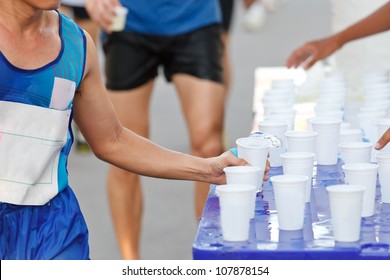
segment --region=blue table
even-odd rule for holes
[[[328,195],[325,187],[331,185],[344,183],[344,178],[341,167],[342,164],[340,160],[336,166],[315,166],[313,174],[313,184],[311,200],[305,207],[305,221],[303,230],[293,231],[278,230],[278,222],[275,208],[272,185],[270,181],[265,182],[263,191],[257,195],[256,203],[255,218],[251,220],[249,241],[243,242],[228,242],[223,240],[220,224],[220,214],[218,198],[215,194],[215,186],[211,185],[209,194],[198,229],[193,246],[193,258],[198,260],[213,259],[246,259],[250,260],[261,259],[271,260],[314,259],[330,260],[335,259],[339,260],[344,259],[348,260],[363,259],[390,259],[390,204],[381,203],[379,184],[377,184],[376,211],[374,216],[362,218],[360,242],[343,243],[334,241],[330,216]],[[269,177],[276,175],[283,174],[282,168],[271,168]]]

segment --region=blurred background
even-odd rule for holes
[[[255,81],[255,70],[264,67],[283,67],[286,59],[293,50],[307,41],[326,36],[343,28],[367,15],[387,1],[381,0],[279,0],[279,6],[272,12],[267,12],[262,27],[249,31],[243,24],[246,11],[241,1],[236,0],[230,37],[230,53],[232,68],[232,83],[226,110],[226,142],[229,147],[234,147],[236,138],[247,136],[252,129],[253,113],[253,101]],[[192,246],[197,230],[197,222],[195,218],[193,198],[193,182],[175,181],[150,178],[143,178],[145,201],[141,245],[141,259],[192,259]],[[97,159],[90,153],[78,153],[73,149],[69,164],[70,183],[78,198],[90,232],[91,259],[120,259],[120,256],[109,211],[106,190],[107,165]],[[308,77],[322,77],[326,71],[345,71],[351,91],[349,98],[353,100],[359,100],[361,93],[360,79],[363,72],[372,69],[389,68],[390,54],[390,34],[384,33],[351,43],[328,59],[325,64],[319,64],[307,73]],[[182,115],[176,94],[172,85],[168,84],[160,77],[157,81],[152,102],[151,129],[151,139],[162,146],[175,150],[188,153],[189,145],[186,128]],[[314,92],[307,91],[301,97],[301,101],[309,100]]]

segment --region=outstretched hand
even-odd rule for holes
[[[286,67],[290,68],[292,67],[296,68],[302,66],[306,70],[313,66],[316,62],[323,59],[327,57],[333,53],[340,48],[340,44],[338,42],[336,37],[329,37],[324,39],[313,41],[307,43],[295,50],[289,57],[286,62]]]

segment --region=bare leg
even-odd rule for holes
[[[224,89],[223,85],[212,81],[199,79],[190,75],[182,74],[177,74],[172,77],[179,94],[183,112],[188,126],[190,136],[192,153],[197,156],[206,157],[210,157],[219,155],[223,152],[222,138],[222,134],[224,114]],[[204,205],[208,195],[209,189],[209,184],[197,182],[195,188],[195,207],[197,220],[201,217]]]
[[[121,254],[123,259],[140,259],[139,248],[143,205],[142,192],[139,176],[110,165],[108,176],[108,190],[111,213]],[[148,138],[149,130],[149,106],[153,85],[152,81],[140,87],[129,91],[121,91],[109,92],[119,118],[123,125],[140,135]]]
[[[230,57],[229,36],[227,32],[223,32],[221,36],[221,39],[224,47],[223,52],[222,62],[224,74],[224,81],[225,103],[226,103],[228,96],[231,83],[231,76]]]

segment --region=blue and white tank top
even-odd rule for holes
[[[67,160],[73,140],[71,129],[71,112],[75,91],[81,82],[84,72],[86,57],[86,39],[83,31],[69,18],[59,13],[59,34],[62,46],[60,52],[55,60],[42,67],[32,70],[20,69],[11,64],[0,50],[0,202],[22,205],[42,205],[48,202],[58,193],[68,186]]]

